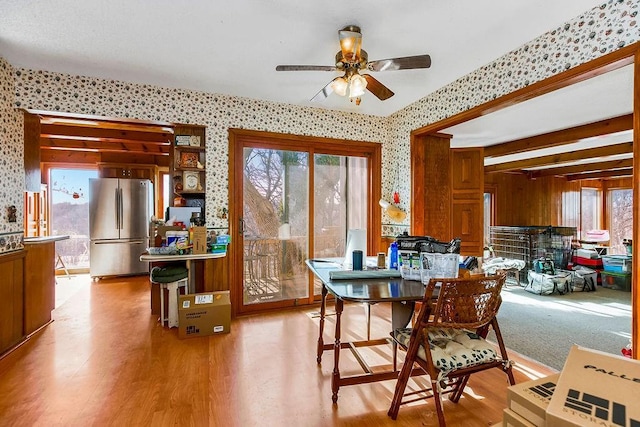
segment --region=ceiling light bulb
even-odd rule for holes
[[[347,92],[348,84],[347,80],[343,77],[339,77],[335,79],[334,79],[331,85],[331,87],[335,93],[341,96],[345,96]]]
[[[339,37],[343,59],[347,62],[354,63],[359,61],[362,39],[362,37],[358,27],[351,26],[339,31]]]
[[[350,87],[349,97],[353,98],[354,97],[360,97],[365,93],[365,89],[367,85],[367,80],[362,76],[358,74],[351,76],[349,89]]]

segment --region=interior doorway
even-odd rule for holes
[[[90,178],[98,178],[98,169],[89,169],[51,168],[49,172],[50,218],[51,235],[68,235],[69,239],[56,242],[56,255],[58,262],[57,269],[61,269],[63,265],[71,273],[88,273],[89,269],[89,196],[88,191]]]

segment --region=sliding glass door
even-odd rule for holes
[[[243,262],[243,305],[273,301],[303,299],[308,298],[307,276],[304,260],[308,258],[309,174],[309,153],[302,152],[246,147],[244,151],[244,167],[242,233],[244,243]]]
[[[312,303],[320,293],[320,284],[314,283],[304,261],[313,257],[344,257],[347,231],[354,228],[370,229],[373,223],[379,223],[379,209],[371,196],[379,198],[379,191],[372,192],[373,179],[378,180],[381,174],[373,172],[374,163],[379,166],[380,153],[378,143],[360,143],[369,150],[359,150],[329,143],[317,143],[331,140],[303,138],[294,144],[287,137],[273,138],[273,133],[259,139],[261,133],[246,131],[236,131],[242,135],[233,134],[230,147],[233,171],[231,175],[230,189],[231,193],[230,226],[236,249],[232,252],[234,269],[233,274],[238,312],[244,312]],[[373,241],[370,248],[378,247]]]

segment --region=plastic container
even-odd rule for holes
[[[420,265],[423,270],[421,274],[424,284],[427,277],[432,278],[457,278],[459,270],[459,254],[426,253],[421,253],[420,258]]]
[[[607,255],[600,257],[602,258],[603,266],[604,270],[608,272],[622,273],[631,272],[632,268],[632,257],[625,255]]]
[[[410,254],[405,253],[400,255],[399,261],[400,267],[401,277],[406,280],[413,280],[420,281],[420,266],[419,255],[418,253]]]
[[[398,245],[396,242],[392,242],[390,246],[389,253],[389,268],[392,269],[398,270],[399,266],[398,249]]]
[[[617,273],[605,271],[600,272],[601,278],[602,287],[607,288],[624,291],[631,292],[631,273]]]

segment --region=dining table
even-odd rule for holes
[[[366,304],[391,303],[390,331],[407,326],[411,320],[416,302],[423,300],[426,287],[419,281],[402,279],[396,270],[365,270],[361,273],[353,272],[341,274],[344,270],[340,259],[306,259],[306,264],[310,270],[322,283],[320,314],[316,361],[320,365],[324,351],[333,350],[332,395],[333,404],[337,402],[339,387],[344,386],[396,379],[399,372],[394,365],[393,370],[373,370],[359,353],[358,348],[372,346],[389,345],[389,337],[346,342],[341,341],[341,318],[345,303],[362,303]],[[325,322],[327,295],[333,295],[335,304],[335,327],[333,343],[325,343],[323,338]],[[361,367],[364,373],[346,376],[340,374],[340,353],[342,349],[349,349]]]

